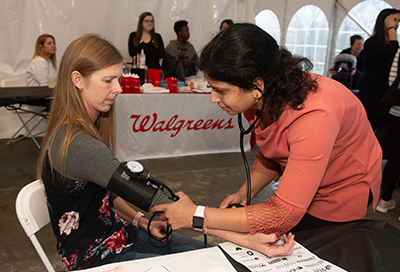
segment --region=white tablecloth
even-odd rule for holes
[[[239,132],[236,116],[230,116],[216,105],[210,102],[210,94],[177,93],[177,94],[120,94],[116,100],[116,114],[117,136],[116,156],[120,161],[139,160],[144,159],[225,152],[239,152]],[[250,150],[250,138],[246,135],[244,147],[246,151]],[[248,123],[244,121],[246,128]]]
[[[210,248],[202,249],[179,253],[164,255],[162,256],[111,264],[85,270],[85,271],[98,272],[109,271],[118,267],[121,269],[117,272],[123,271],[128,272],[128,271],[143,272],[151,270],[158,271],[185,272],[234,272],[236,271],[226,258],[218,247],[212,247]],[[169,270],[161,270],[161,264],[163,268]],[[159,270],[155,269],[159,267]]]

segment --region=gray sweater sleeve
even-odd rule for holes
[[[65,172],[65,176],[70,179],[76,180],[93,182],[102,187],[106,188],[113,174],[121,163],[118,160],[107,146],[100,141],[86,134],[80,134],[72,140],[68,150]],[[51,155],[53,166],[56,171],[60,172],[56,160],[56,153],[61,142],[61,137],[56,137],[56,138],[51,149]],[[60,132],[59,134],[56,136],[60,136]]]

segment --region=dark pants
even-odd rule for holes
[[[339,225],[351,222],[352,221],[346,222],[335,222],[323,220],[306,213],[305,215],[295,227],[289,231],[295,234],[296,234],[296,232],[302,231],[319,228],[329,226],[335,225]],[[367,206],[369,206],[373,198],[371,190],[369,193],[368,204]]]
[[[400,174],[400,118],[389,114],[389,119],[390,133],[388,133],[390,140],[390,149],[388,152],[387,157],[388,161],[387,162],[383,173],[382,184],[382,199],[389,202],[392,198],[392,194],[395,187]]]

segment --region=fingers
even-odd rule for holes
[[[177,192],[176,195],[180,198],[181,198],[187,195],[183,192],[181,191]]]
[[[229,196],[225,198],[222,203],[221,203],[219,208],[223,209],[227,208],[230,203],[231,203],[231,198],[233,197]]]
[[[150,211],[151,213],[160,212],[165,212],[166,209],[168,204],[159,204],[161,205],[154,206]]]

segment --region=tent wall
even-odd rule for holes
[[[71,41],[85,33],[96,32],[113,42],[127,60],[131,60],[127,49],[129,33],[136,30],[138,18],[143,11],[150,11],[155,17],[155,30],[162,35],[165,46],[173,39],[177,39],[173,29],[173,23],[178,20],[188,20],[191,34],[190,40],[198,50],[216,33],[222,20],[228,18],[238,21],[255,22],[253,9],[250,0],[154,0],[86,0],[82,1],[68,0],[1,0],[0,5],[0,80],[6,78],[17,76],[24,76],[29,60],[33,57],[35,41],[40,34],[47,33],[55,36],[57,48],[57,57],[58,63],[65,49]]]
[[[57,61],[60,62],[62,54],[70,42],[85,33],[96,32],[113,42],[128,62],[130,59],[127,46],[129,33],[136,30],[138,17],[144,11],[151,11],[155,18],[155,30],[162,35],[165,46],[171,40],[176,38],[173,28],[174,22],[178,20],[188,20],[191,34],[190,40],[198,51],[218,32],[219,25],[222,20],[229,18],[237,22],[255,22],[255,16],[262,10],[269,9],[273,11],[279,19],[281,30],[281,45],[285,44],[286,32],[291,19],[298,10],[305,5],[316,5],[324,12],[329,23],[330,31],[326,63],[330,63],[333,58],[337,32],[346,14],[352,8],[362,1],[358,0],[337,0],[345,11],[337,7],[335,0],[198,0],[52,0],[0,0],[0,80],[12,77],[24,77],[29,62],[33,55],[35,42],[38,36],[44,33],[55,35],[57,47]],[[15,129],[19,122],[13,114],[7,112],[4,108],[0,108],[0,138],[9,137]],[[400,8],[400,0],[387,0],[393,7]]]

